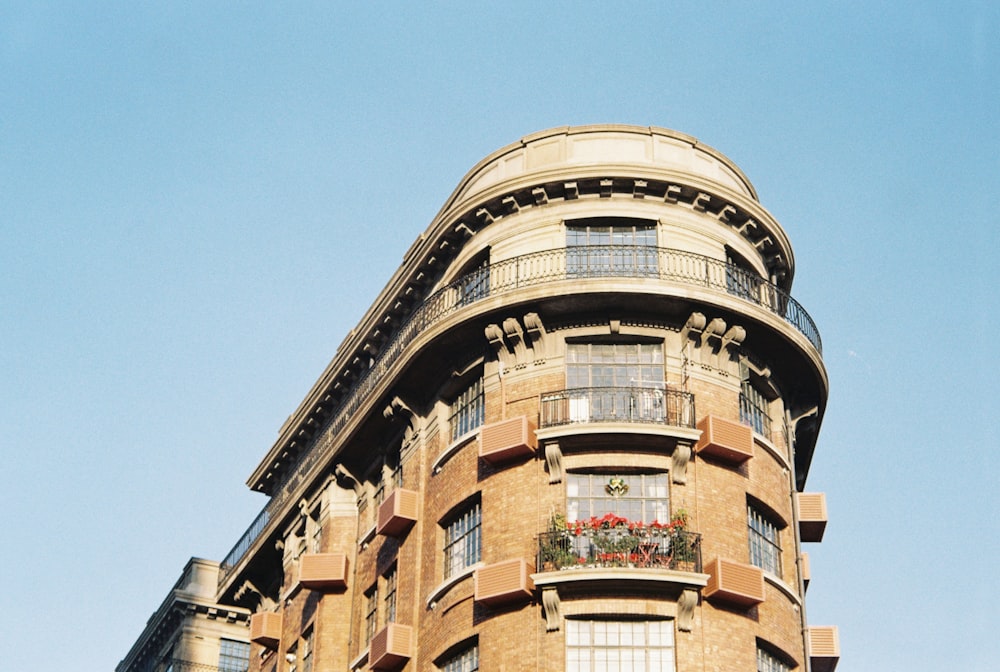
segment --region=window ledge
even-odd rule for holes
[[[790,469],[790,466],[786,456],[782,454],[776,446],[768,439],[754,431],[753,434],[753,438],[755,443],[766,451],[773,457],[786,469]]]
[[[763,571],[763,577],[766,583],[773,585],[791,601],[799,607],[802,608],[802,601],[800,596],[787,584],[776,575],[767,571]]]
[[[349,669],[353,671],[359,670],[367,663],[369,656],[370,648],[366,647],[356,658],[349,663]]]
[[[448,578],[432,590],[426,601],[427,608],[433,610],[440,599],[457,584],[469,577],[473,575],[476,570],[485,565],[481,561],[467,567]]]
[[[365,531],[361,536],[358,542],[362,549],[366,549],[367,547],[376,536],[376,530],[377,526],[374,522],[370,528]]]
[[[432,474],[438,474],[441,470],[445,462],[446,462],[464,447],[471,442],[477,439],[479,435],[479,428],[476,429],[461,436],[450,444],[433,462],[431,466]]]

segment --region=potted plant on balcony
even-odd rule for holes
[[[549,530],[544,534],[540,546],[540,556],[543,571],[551,571],[577,565],[579,558],[573,549],[573,545],[564,515],[554,513],[550,519]]]
[[[697,558],[697,537],[688,534],[686,529],[688,518],[687,512],[683,509],[679,509],[674,515],[668,525],[669,530],[671,562],[672,568],[682,571],[694,571]]]
[[[601,518],[593,518],[588,522],[593,532],[591,537],[594,545],[599,551],[598,558],[602,564],[627,565],[631,563],[636,550],[640,542],[640,538],[634,535],[627,518],[608,513]]]

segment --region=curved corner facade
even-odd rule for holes
[[[538,132],[485,158],[464,178],[285,426],[247,484],[269,496],[268,504],[222,563],[217,601],[250,609],[251,670],[630,670],[669,671],[833,669],[837,659],[836,629],[809,626],[804,614],[809,562],[801,543],[820,540],[826,520],[825,498],[804,488],[828,393],[819,333],[805,309],[790,295],[795,261],[785,231],[759,203],[751,183],[727,157],[683,134],[652,127],[592,126]]]

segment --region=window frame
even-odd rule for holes
[[[449,656],[436,665],[440,672],[478,672],[480,668],[479,663],[479,655],[478,640],[471,645]]]
[[[246,672],[249,668],[251,647],[249,642],[245,642],[229,638],[219,638],[219,655],[217,668],[221,672]],[[228,665],[229,661],[237,662],[242,661],[242,666]],[[245,651],[245,657],[241,654]]]
[[[598,217],[565,221],[566,256],[566,277],[593,277],[612,276],[635,277],[657,277],[659,273],[658,246],[658,222],[639,218],[619,217]]]
[[[748,552],[750,564],[776,576],[782,576],[782,562],[781,531],[785,526],[769,510],[753,501],[747,501],[747,522]]]
[[[485,423],[485,396],[483,380],[483,376],[479,374],[455,396],[453,401],[449,405],[449,424],[451,441],[454,441],[479,429]]]
[[[594,470],[581,470],[567,473],[565,478],[566,484],[566,522],[573,522],[612,513],[627,518],[632,522],[650,523],[654,522],[667,523],[670,519],[670,480],[668,471],[639,472]],[[618,497],[608,492],[606,497],[601,495],[600,481],[609,482],[613,478],[627,479],[629,492]],[[640,517],[627,515],[632,507],[611,507],[607,510],[595,509],[595,502],[639,502]],[[655,493],[647,494],[650,488],[658,489],[663,488],[665,493],[662,497]],[[651,507],[656,514],[649,518],[645,512]],[[583,501],[588,502],[589,516],[583,509]],[[639,486],[639,493],[635,495],[631,492],[635,485]],[[577,494],[571,494],[571,488],[577,486]],[[588,493],[583,493],[584,479]],[[577,507],[572,506],[575,500]]]
[[[378,607],[379,603],[378,596],[378,583],[376,580],[364,593],[365,600],[364,604],[363,625],[364,641],[366,646],[370,645],[372,639],[378,631]]]
[[[447,579],[480,562],[482,557],[482,508],[480,498],[475,499],[460,507],[441,524],[444,534],[443,554],[444,558],[444,578]]]
[[[790,672],[798,667],[788,656],[783,653],[779,652],[773,647],[764,644],[762,640],[758,640],[756,648],[756,668],[757,672]]]
[[[566,619],[566,672],[593,672],[598,669],[597,664],[611,662],[611,652],[617,652],[615,659],[620,669],[639,670],[646,672],[674,672],[676,668],[676,636],[674,630],[674,621],[669,619],[654,619],[646,620],[617,617],[605,619]],[[636,624],[642,624],[642,636],[640,641],[636,641]],[[617,647],[607,643],[611,634],[615,635],[618,641]],[[628,646],[621,645],[624,638],[633,643]],[[608,627],[613,623],[617,629],[613,634]],[[629,630],[627,637],[623,637],[627,626]],[[668,644],[654,644],[666,640]],[[662,652],[670,652],[665,657]],[[622,655],[627,651],[630,655]],[[654,624],[656,632],[652,631]],[[583,632],[584,624],[587,629]]]
[[[384,610],[384,623],[396,622],[397,608],[398,570],[398,566],[395,562],[382,576],[385,589],[383,598]]]

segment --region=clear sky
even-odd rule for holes
[[[88,3],[0,2],[0,575],[6,584],[0,602],[4,670],[111,670],[125,654],[192,555],[220,560],[265,502],[243,483],[337,349],[466,171],[489,152],[552,126],[613,122],[674,127],[718,149],[742,167],[791,238],[798,266],[792,294],[810,311],[823,336],[832,392],[807,487],[827,493],[831,520],[823,544],[813,545],[807,617],[840,627],[843,671],[995,670],[1000,653],[997,580],[1000,383],[997,286],[1000,281],[1000,7],[994,2],[695,3]]]

